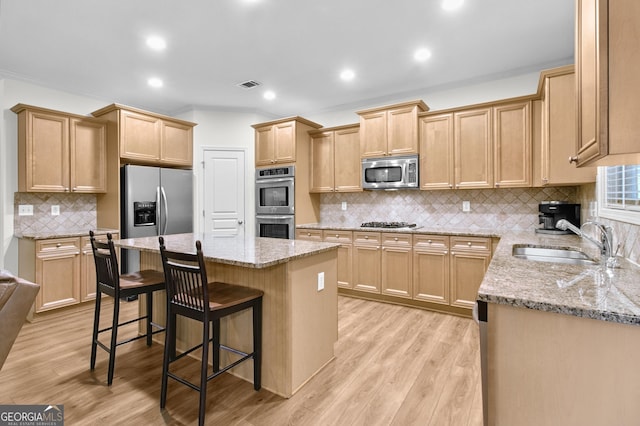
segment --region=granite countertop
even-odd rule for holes
[[[82,237],[89,236],[89,229],[67,229],[63,230],[49,231],[29,232],[19,233],[14,234],[16,238],[39,240],[45,239],[62,238]],[[96,235],[103,235],[109,233],[119,233],[120,231],[115,229],[101,228],[92,229]]]
[[[513,244],[539,246],[572,248],[583,252],[597,261],[600,257],[599,250],[591,243],[572,234],[561,235],[537,234],[533,231],[498,231],[487,229],[439,228],[425,227],[397,229],[362,228],[357,224],[336,226],[332,224],[319,223],[296,226],[298,229],[349,230],[356,231],[405,232],[417,234],[426,234],[487,237],[496,237],[500,239],[479,290],[478,299],[482,301],[601,320],[629,324],[640,325],[640,266],[619,257],[620,268],[608,269],[598,264],[586,266],[534,261],[516,258],[512,254]]]
[[[250,268],[265,268],[297,259],[336,249],[340,244],[331,243],[271,238],[253,238],[233,236],[220,236],[207,233],[187,233],[164,236],[166,249],[170,250],[189,253],[195,253],[195,241],[199,239],[202,243],[202,249],[205,260]],[[128,239],[114,240],[114,244],[123,248],[159,253],[159,246],[158,237],[144,237]]]
[[[549,247],[570,247],[584,252],[595,259],[600,259],[599,250],[592,244],[574,235],[552,236],[525,231],[504,233],[497,247],[479,290],[478,300],[551,312],[563,313],[575,316],[629,324],[640,325],[640,267],[624,258],[619,258],[620,268],[608,269],[599,264],[587,266],[532,261],[512,257],[512,245],[517,244],[533,245]]]

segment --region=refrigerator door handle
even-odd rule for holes
[[[159,214],[160,210],[160,188],[159,185],[156,189],[156,234],[160,236],[160,231],[161,223],[160,225],[161,215]]]
[[[162,197],[164,202],[164,218],[165,222],[164,227],[163,234],[166,234],[168,226],[169,219],[168,210],[168,202],[166,194],[163,186],[160,187],[162,193]]]

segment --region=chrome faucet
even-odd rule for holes
[[[556,228],[563,230],[567,230],[568,229],[577,235],[589,241],[594,244],[600,249],[603,263],[607,263],[612,256],[613,258],[613,230],[611,226],[604,225],[598,222],[592,221],[587,221],[579,228],[564,219],[560,219],[556,224]],[[595,226],[600,232],[602,240],[598,241],[583,232],[582,229],[588,225]]]

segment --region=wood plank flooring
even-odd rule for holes
[[[339,339],[335,348],[336,358],[289,400],[263,390],[255,392],[251,384],[227,374],[209,382],[206,424],[251,426],[274,425],[395,425],[482,425],[482,410],[478,328],[472,320],[410,308],[339,296]],[[93,304],[86,304],[76,308],[37,317],[35,323],[25,324],[0,374],[0,404],[64,404],[66,425],[83,424],[189,425],[197,423],[198,394],[182,385],[170,380],[166,410],[159,410],[162,345],[156,343],[147,348],[143,339],[118,348],[114,381],[111,387],[106,386],[107,354],[99,349],[95,372],[89,371],[89,362]],[[198,375],[198,363],[184,358],[183,374]],[[124,303],[123,315],[134,317],[137,303]],[[112,305],[107,304],[102,317],[106,326]],[[135,326],[121,335],[136,333]]]

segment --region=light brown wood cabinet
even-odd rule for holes
[[[420,162],[420,189],[452,189],[455,183],[454,170],[454,150],[453,137],[454,133],[453,122],[453,114],[449,113],[435,115],[423,116],[419,118]]]
[[[77,304],[94,299],[96,291],[96,284],[95,267],[89,237],[71,237],[67,238],[55,238],[38,240],[26,239],[19,239],[19,274],[26,279],[37,283],[42,287],[35,301],[35,313],[43,312]],[[97,239],[106,241],[106,235],[98,235]],[[119,238],[117,232],[113,238]]]
[[[531,101],[522,101],[524,102],[506,103],[492,107],[493,126],[493,152],[494,184],[495,188],[530,187],[532,183],[532,156],[531,133]]]
[[[412,238],[411,234],[406,234],[382,233],[381,270],[382,277],[381,282],[381,293],[387,295],[405,298],[411,298],[413,294],[413,267],[412,244]]]
[[[595,182],[596,176],[596,167],[578,167],[567,160],[575,154],[576,134],[576,87],[574,69],[573,65],[545,71],[541,74],[540,83],[540,90],[542,94],[542,99],[540,103],[539,141],[533,141],[540,145],[535,155],[540,158],[533,162],[539,169],[534,171],[534,186],[561,185],[568,185]]]
[[[362,192],[361,181],[361,164],[359,154],[360,145],[359,134],[359,125],[349,125],[309,132],[311,148],[310,188],[309,192]]]
[[[450,300],[449,291],[450,276],[449,236],[435,235],[414,235],[413,244],[413,299],[420,300],[445,305],[449,305]]]
[[[339,243],[338,252],[337,277],[338,281],[337,283],[339,288],[344,288],[349,289],[353,288],[353,276],[352,272],[353,252],[352,242],[353,238],[352,231],[336,230],[323,230],[323,241],[335,243]]]
[[[360,156],[364,158],[379,157],[390,155],[405,155],[418,153],[418,113],[428,111],[428,106],[421,101],[413,101],[384,107],[365,110],[357,112],[360,117]]]
[[[107,191],[107,177],[106,173],[107,163],[107,123],[102,120],[21,104],[12,107],[12,111],[18,114],[18,190],[22,192],[63,192],[86,193],[103,193]]]
[[[192,167],[193,157],[193,127],[197,124],[186,121],[118,104],[113,104],[92,113],[92,115],[107,119],[111,124],[114,132],[113,143],[117,145],[120,162],[136,164],[188,168]]]
[[[374,293],[381,293],[381,270],[380,266],[381,260],[381,233],[377,232],[353,231],[353,289],[365,292]]]
[[[476,302],[478,290],[491,259],[492,247],[492,243],[490,238],[475,237],[466,237],[450,236],[451,271],[450,282],[450,302],[451,306],[472,309]]]
[[[640,42],[640,28],[637,24],[640,20],[640,4],[634,0],[576,0],[576,42],[577,132],[576,152],[572,159],[579,167],[587,165],[607,165],[640,164],[640,150],[638,139],[637,113],[640,109],[640,98],[629,95],[640,90],[640,74],[636,71],[640,66],[640,52],[637,46]]]
[[[492,132],[491,107],[456,112],[453,114],[454,122],[454,141],[455,189],[475,188],[493,188],[492,147]]]
[[[257,124],[252,126],[255,130],[255,166],[262,166],[295,163],[297,159],[297,152],[300,144],[308,144],[308,131],[323,127],[318,124],[300,117],[291,117],[270,122]]]

